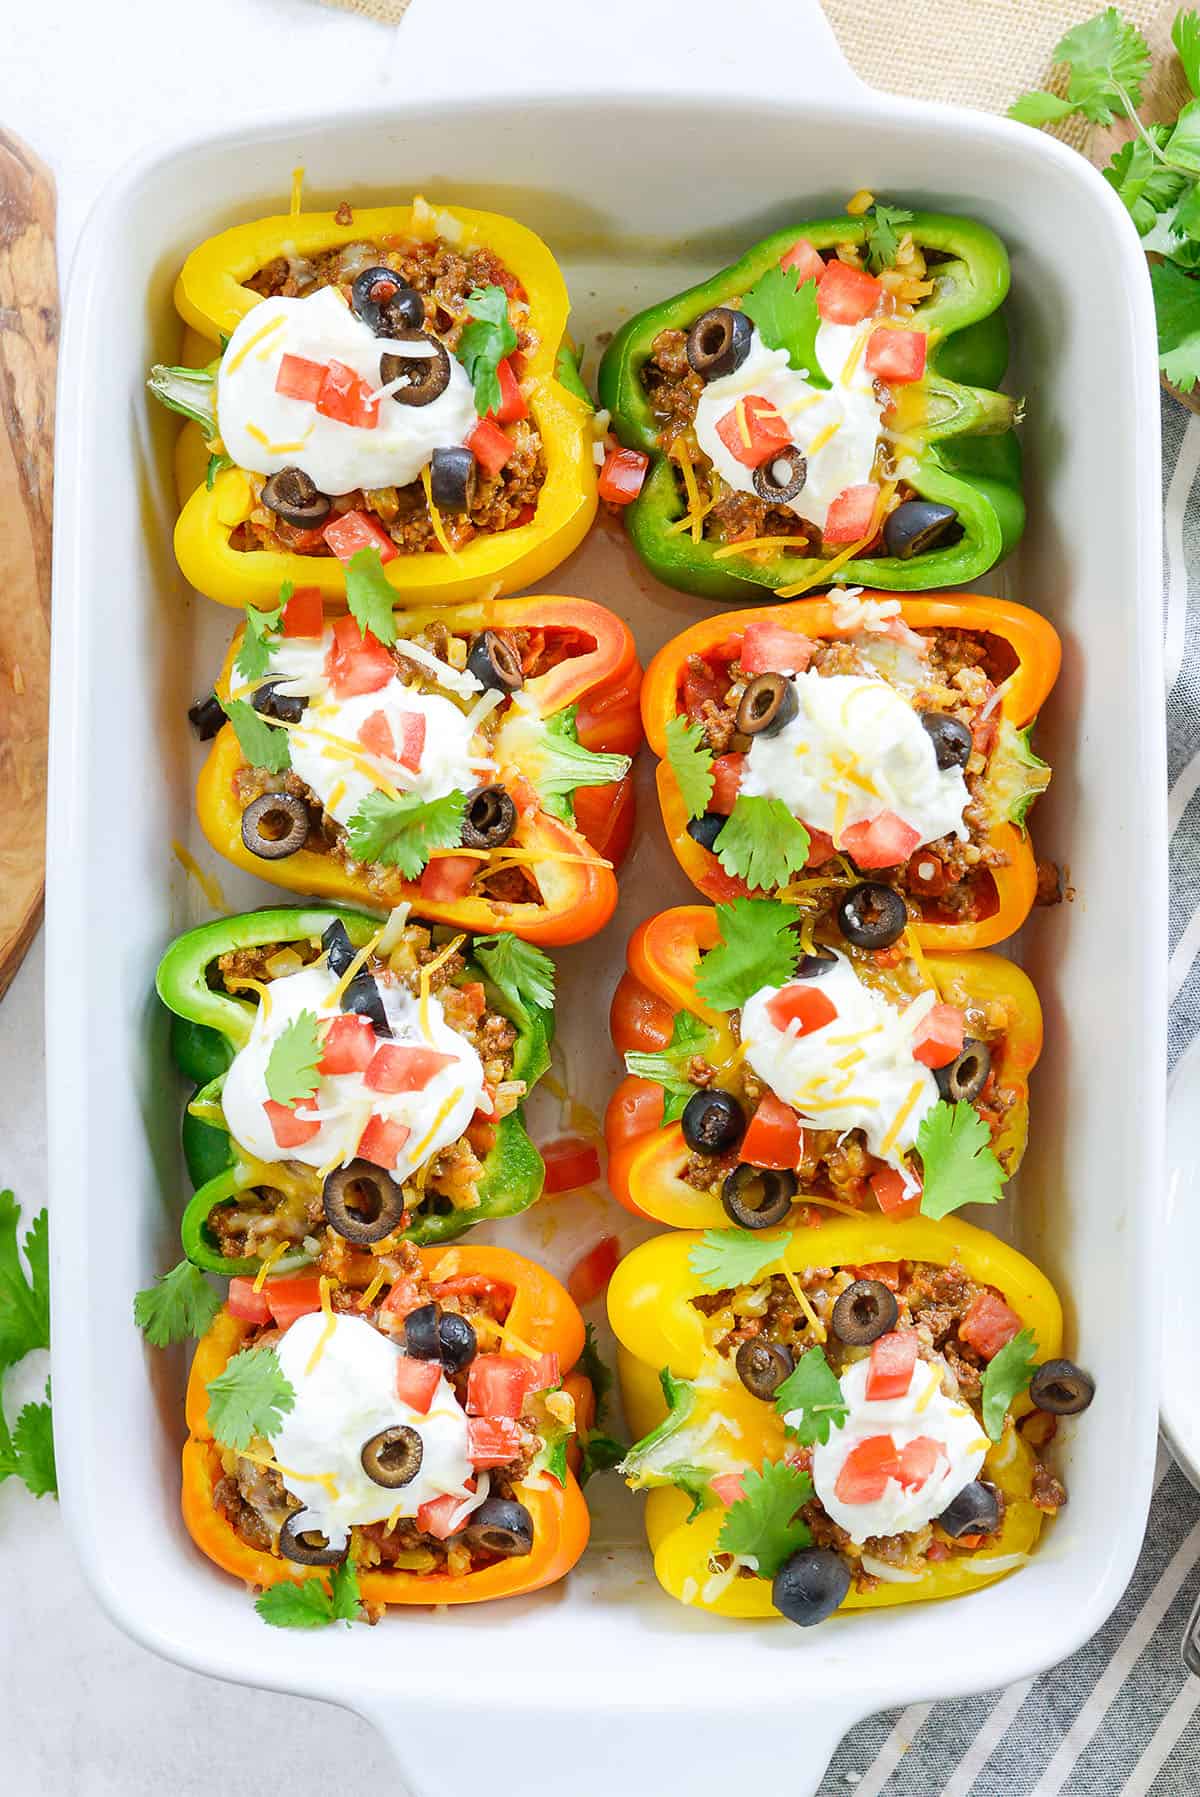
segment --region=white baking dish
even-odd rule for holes
[[[1159,654],[1159,446],[1153,310],[1138,241],[1114,194],[1081,159],[1026,128],[866,93],[844,70],[814,4],[609,5],[595,26],[584,0],[524,0],[518,44],[460,15],[451,56],[432,0],[418,0],[395,42],[394,104],[232,132],[144,158],[108,192],[79,249],[62,345],[57,503],[48,980],[56,1411],[64,1511],[88,1578],[115,1619],[147,1645],[201,1671],[348,1704],[385,1728],[411,1786],[425,1797],[463,1797],[493,1760],[492,1731],[521,1746],[516,1783],[523,1797],[687,1787],[692,1797],[719,1797],[756,1775],[803,1797],[847,1725],[877,1707],[1006,1683],[1064,1657],[1098,1627],[1126,1585],[1144,1524],[1154,1442],[1164,1046],[1164,782]],[[1014,253],[1015,389],[1028,391],[1029,534],[998,586],[1050,614],[1065,637],[1064,673],[1041,737],[1057,775],[1035,818],[1041,845],[1068,864],[1077,902],[1034,919],[1024,953],[1047,1006],[1048,1047],[1036,1080],[1034,1135],[1018,1198],[985,1220],[1012,1232],[1064,1290],[1072,1350],[1099,1380],[1093,1410],[1069,1430],[1062,1463],[1073,1497],[1032,1565],[954,1609],[925,1605],[838,1620],[809,1633],[692,1615],[657,1591],[641,1543],[637,1502],[602,1480],[594,1549],[563,1587],[498,1608],[398,1615],[379,1628],[295,1635],[263,1629],[244,1593],[193,1550],[177,1514],[183,1358],[147,1354],[130,1323],[130,1294],[177,1257],[179,1096],[150,982],[160,950],[203,910],[170,851],[172,838],[194,844],[185,706],[211,679],[230,614],[185,594],[171,558],[170,420],[149,417],[141,382],[149,361],[176,358],[170,284],[187,248],[220,227],[278,209],[296,161],[307,163],[310,204],[425,192],[509,210],[545,234],[565,262],[582,341],[719,265],[767,230],[839,207],[857,186],[983,217]],[[616,1071],[596,1045],[629,928],[647,910],[688,897],[648,804],[626,899],[602,941],[564,957],[565,1039],[573,1086],[597,1110]],[[642,576],[617,532],[604,528],[545,588],[594,594],[630,615],[645,654],[706,608]],[[570,1217],[548,1244],[537,1211],[517,1240],[560,1266],[597,1218]],[[267,901],[271,890],[218,871],[230,905]]]

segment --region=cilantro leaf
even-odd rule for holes
[[[23,1239],[24,1253],[30,1269],[28,1277],[22,1266],[17,1243],[17,1227],[21,1212],[11,1190],[0,1191],[0,1370],[17,1364],[29,1351],[50,1347],[48,1244],[48,1216],[45,1208],[34,1217]]]
[[[355,1564],[347,1553],[346,1558],[334,1568],[331,1577],[332,1614],[333,1620],[351,1623],[361,1619],[361,1593]]]
[[[971,1104],[939,1100],[922,1120],[915,1143],[922,1160],[923,1188],[920,1208],[922,1214],[938,1220],[970,1203],[998,1203],[1006,1176],[991,1146],[991,1136],[987,1125]]]
[[[804,1446],[828,1442],[831,1425],[843,1425],[848,1412],[839,1381],[830,1367],[821,1346],[814,1346],[802,1356],[789,1376],[776,1390],[774,1402],[778,1414],[784,1418],[788,1434]]]
[[[393,609],[397,597],[387,580],[379,550],[374,547],[366,547],[356,552],[345,567],[347,605],[364,637],[369,630],[382,645],[391,645],[398,639]]]
[[[350,851],[356,860],[396,866],[406,879],[417,878],[435,850],[455,848],[460,845],[466,794],[457,790],[429,802],[410,792],[393,799],[379,792],[366,795],[349,821],[348,832]]]
[[[1193,100],[1182,108],[1164,147],[1164,152],[1171,162],[1194,175],[1200,175],[1200,100]]]
[[[1152,227],[1157,216],[1175,205],[1187,181],[1183,175],[1162,165],[1155,157],[1146,141],[1140,137],[1123,144],[1102,172],[1105,178],[1114,188],[1130,213],[1140,234],[1145,235]],[[1169,127],[1152,125],[1147,129],[1161,148],[1170,134]]]
[[[665,1048],[656,1052],[629,1051],[624,1058],[627,1073],[656,1082],[663,1086],[666,1096],[663,1120],[664,1124],[677,1120],[696,1088],[686,1074],[686,1068],[693,1055],[702,1052],[713,1036],[711,1030],[690,1012],[682,1011],[675,1015],[671,1037]]]
[[[290,753],[286,731],[268,725],[248,701],[238,699],[221,700],[222,709],[233,726],[243,754],[251,767],[264,769],[272,773],[282,773],[291,767]]]
[[[472,952],[486,978],[518,1008],[553,1011],[555,999],[555,969],[553,961],[541,949],[505,931],[494,936],[476,941]]]
[[[209,1397],[208,1423],[216,1440],[222,1445],[237,1450],[246,1449],[255,1437],[269,1438],[280,1426],[283,1415],[291,1411],[295,1402],[294,1388],[284,1375],[274,1347],[242,1349],[229,1360],[223,1371],[206,1386]]]
[[[579,1482],[582,1487],[591,1477],[598,1473],[616,1468],[621,1462],[627,1451],[627,1445],[606,1434],[592,1430],[583,1437]]]
[[[869,267],[876,274],[894,263],[902,230],[913,222],[914,214],[909,210],[876,202],[867,215],[867,244]]]
[[[205,1334],[221,1307],[221,1298],[198,1267],[185,1258],[151,1286],[138,1292],[134,1299],[134,1320],[151,1346],[164,1347]]]
[[[721,1230],[706,1229],[700,1242],[694,1244],[689,1252],[688,1260],[691,1271],[709,1292],[752,1285],[771,1267],[780,1263],[793,1238],[791,1232],[765,1239],[758,1232],[735,1227]]]
[[[696,986],[700,997],[715,1008],[733,1010],[762,987],[784,985],[792,977],[801,955],[800,941],[792,926],[796,915],[793,907],[772,899],[739,898],[716,908],[720,941],[702,959],[696,975]]]
[[[235,671],[249,682],[259,680],[268,670],[271,652],[282,618],[284,609],[294,590],[291,582],[284,582],[281,588],[278,605],[272,609],[259,609],[252,605],[246,605],[244,636],[235,664]]]
[[[206,468],[205,481],[206,490],[212,492],[217,474],[236,465],[231,457],[223,452],[214,452],[209,456]]]
[[[809,832],[780,799],[738,794],[731,812],[715,841],[714,850],[723,869],[732,876],[742,878],[753,889],[766,890],[782,886],[806,864],[811,842]]]
[[[1037,1359],[1037,1343],[1033,1331],[1026,1327],[1010,1341],[989,1361],[982,1380],[982,1413],[985,1432],[992,1441],[999,1441],[1003,1434],[1006,1415],[1015,1397],[1028,1387]]]
[[[265,1081],[269,1095],[275,1102],[291,1107],[315,1093],[319,1083],[317,1068],[322,1054],[316,1015],[313,1011],[303,1010],[285,1026],[272,1044],[265,1072]]]
[[[267,1588],[256,1601],[255,1610],[263,1621],[274,1627],[310,1629],[329,1625],[336,1621],[351,1623],[362,1620],[360,1587],[354,1562],[348,1556],[333,1569],[328,1586],[322,1576],[315,1576],[302,1581],[281,1581]]]
[[[1065,100],[1041,90],[1024,94],[1009,108],[1009,116],[1034,126],[1054,122],[1076,112],[1093,123],[1111,125],[1115,112],[1130,118],[1140,100],[1142,84],[1150,66],[1150,51],[1139,29],[1124,20],[1115,5],[1110,7],[1066,33],[1052,52],[1053,61],[1069,64],[1069,81]]]
[[[706,810],[714,788],[713,755],[708,745],[702,725],[698,721],[690,722],[680,714],[668,719],[666,727],[667,760],[675,775],[689,820],[702,815]]]
[[[565,340],[560,346],[556,357],[554,375],[559,384],[574,396],[586,404],[591,411],[595,411],[595,404],[582,378],[580,370],[580,357]]]
[[[747,1467],[742,1479],[744,1496],[730,1507],[718,1537],[718,1551],[754,1558],[758,1576],[770,1581],[793,1553],[812,1544],[812,1533],[797,1512],[814,1494],[810,1475],[784,1461],[774,1462],[765,1459],[760,1473]]]
[[[1034,127],[1059,121],[1075,112],[1074,102],[1044,90],[1028,90],[1009,106],[1007,117]]]
[[[499,363],[517,347],[517,335],[509,316],[507,295],[502,287],[490,284],[487,288],[475,288],[468,297],[467,311],[473,322],[464,329],[460,337],[456,354],[474,384],[476,409],[481,417],[500,409],[502,398],[497,369]]]
[[[12,1476],[20,1477],[34,1498],[49,1494],[58,1495],[50,1397],[50,1383],[46,1380],[46,1402],[28,1402],[22,1409],[11,1435],[4,1415],[0,1409],[0,1483]]]
[[[1159,366],[1170,381],[1184,392],[1192,391],[1200,372],[1200,282],[1183,273],[1169,261],[1150,266],[1150,276],[1154,294],[1158,326]]]
[[[600,1353],[594,1323],[588,1320],[585,1324],[585,1343],[578,1362],[578,1368],[589,1380],[593,1390],[595,1424],[600,1425],[605,1417],[608,1405],[608,1396],[613,1386],[613,1374]]]
[[[816,341],[820,320],[817,304],[817,283],[813,277],[797,286],[795,274],[774,263],[743,296],[742,310],[754,323],[764,344],[773,349],[787,349],[790,367],[804,373],[810,387],[828,389],[831,383],[821,368],[817,354]]]
[[[1177,13],[1171,28],[1171,38],[1179,56],[1185,77],[1193,92],[1200,97],[1200,13],[1190,10]]]

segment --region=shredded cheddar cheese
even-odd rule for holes
[[[896,1113],[889,1128],[880,1145],[880,1156],[887,1156],[897,1139],[904,1124],[916,1103],[925,1090],[925,1081],[918,1080],[913,1083],[905,1100]]]
[[[411,1158],[415,1161],[420,1160],[447,1117],[464,1096],[464,1088],[458,1086],[443,1102],[429,1128],[412,1153]]]
[[[703,515],[700,496],[694,470],[690,447],[685,436],[680,435],[671,443],[670,457],[679,467],[685,490],[693,544],[700,542]]]
[[[785,536],[779,535],[744,539],[738,542],[721,546],[712,553],[717,560],[766,548],[772,549],[807,546],[809,538],[803,535],[793,536]]]
[[[380,928],[357,953],[348,966],[324,1004],[324,1009],[339,1011],[343,995],[354,978],[366,963],[383,933],[384,925]]]
[[[386,1269],[378,1269],[358,1300],[359,1309],[366,1309],[371,1306],[388,1277]]]
[[[321,1333],[315,1344],[305,1369],[306,1377],[311,1376],[321,1359],[334,1330],[336,1319],[331,1307],[329,1278],[323,1274],[319,1277],[319,1290],[321,1307],[325,1320]]]
[[[780,1262],[785,1277],[799,1306],[806,1317],[810,1327],[818,1342],[823,1344],[827,1339],[827,1331],[785,1259]]]
[[[229,362],[224,372],[231,373],[237,370],[248,357],[250,353],[269,337],[282,328],[285,322],[284,316],[280,314],[270,321],[249,337],[242,347]]]
[[[432,496],[430,469],[428,463],[421,471],[421,482],[425,493],[431,524],[435,538],[443,552],[449,556],[454,556],[456,552],[445,531],[443,522]]]
[[[428,1004],[431,993],[430,981],[432,976],[462,945],[466,939],[465,933],[460,933],[450,941],[434,960],[421,967],[419,979],[420,988],[419,1017],[422,1034],[428,1039],[431,1033],[430,1028]]]
[[[807,453],[811,456],[828,444],[841,428],[841,420],[834,420],[820,430],[809,445]]]
[[[252,1291],[256,1294],[261,1292],[268,1276],[274,1266],[287,1250],[288,1244],[284,1240],[274,1246],[264,1258],[252,1284]]]

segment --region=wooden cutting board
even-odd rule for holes
[[[52,177],[23,143],[0,128],[0,996],[6,990],[39,926],[43,902],[49,648],[54,397],[59,313],[54,235],[55,197]]]

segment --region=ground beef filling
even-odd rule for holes
[[[940,1354],[946,1365],[942,1388],[978,1411],[985,1360],[959,1333],[959,1325],[980,1293],[995,1290],[972,1280],[960,1265],[903,1262],[859,1268],[808,1267],[795,1277],[826,1335],[821,1345],[831,1369],[838,1376],[870,1350],[844,1345],[833,1334],[829,1323],[836,1298],[859,1276],[882,1280],[895,1291],[899,1306],[898,1329],[914,1328],[919,1338],[919,1357],[928,1361]],[[743,1342],[755,1338],[783,1344],[797,1357],[819,1342],[809,1317],[788,1280],[777,1274],[752,1288],[699,1295],[691,1301],[706,1320],[715,1351],[731,1360]],[[1004,1517],[1004,1496],[1000,1491],[1000,1524],[992,1536],[955,1540],[934,1523],[916,1531],[854,1543],[814,1497],[802,1509],[816,1546],[833,1548],[846,1560],[859,1590],[871,1590],[881,1582],[861,1565],[862,1555],[907,1570],[996,1545]],[[1064,1487],[1037,1458],[1032,1479],[1032,1500],[1039,1509],[1051,1516],[1068,1501]],[[1019,1424],[1019,1431],[1036,1456],[1053,1437],[1057,1419],[1037,1410]],[[811,1448],[791,1448],[788,1458],[810,1471]]]
[[[475,288],[496,285],[506,290],[518,343],[516,356],[528,356],[539,342],[529,323],[528,299],[521,285],[488,249],[460,252],[443,240],[421,241],[385,238],[376,243],[358,242],[310,257],[279,257],[258,271],[244,284],[263,297],[304,297],[330,284],[338,286],[349,302],[353,280],[365,267],[384,266],[394,270],[402,283],[424,295],[426,327],[453,352],[469,319],[466,300]],[[537,424],[528,417],[504,428],[516,447],[512,456],[495,477],[478,470],[477,495],[469,513],[441,515],[442,532],[453,548],[459,550],[479,534],[497,534],[529,521],[547,475],[544,445]],[[361,509],[373,514],[402,553],[441,552],[421,480],[407,486],[355,491],[333,499],[335,515]],[[231,547],[245,552],[261,549],[318,556],[332,554],[320,531],[297,529],[281,521],[260,499],[263,479],[251,476],[255,505],[249,517],[232,532]]]
[[[496,1118],[475,1118],[463,1137],[441,1149],[430,1159],[423,1180],[413,1177],[404,1182],[405,1223],[477,1208],[481,1202],[478,1189],[485,1161],[495,1141],[497,1121],[517,1106],[521,1092],[499,1090],[511,1083],[517,1030],[508,1018],[487,1008],[481,982],[463,980],[467,962],[458,950],[430,973],[428,986],[439,996],[447,1023],[476,1049],[495,1099]],[[343,1243],[325,1222],[321,1185],[313,1168],[297,1161],[285,1162],[287,1190],[267,1185],[250,1189],[210,1213],[206,1224],[226,1258],[264,1257],[281,1247],[327,1256],[332,1242]],[[215,968],[221,989],[243,996],[254,992],[250,982],[264,984],[317,958],[320,949],[307,941],[234,950],[219,957]],[[374,958],[366,964],[372,973],[388,968],[415,996],[419,994],[422,968],[440,955],[453,931],[411,924],[385,962]]]

